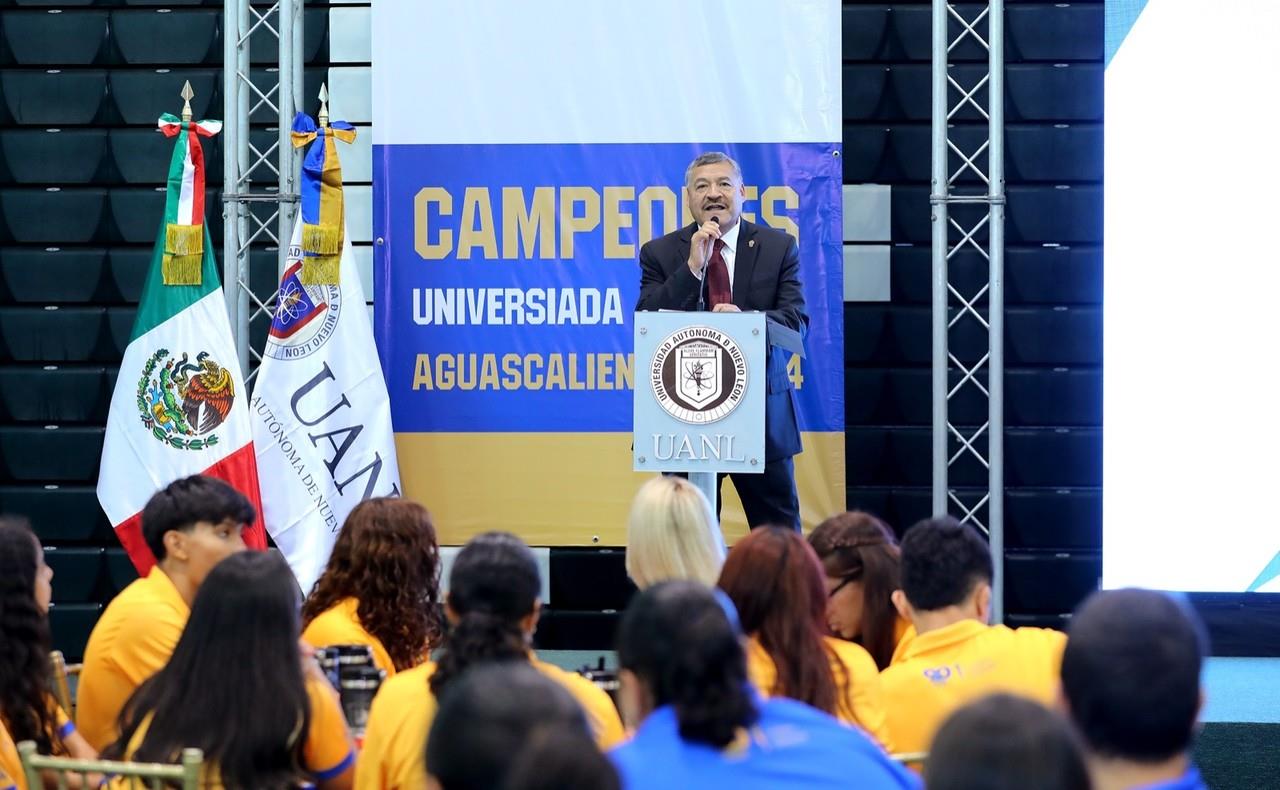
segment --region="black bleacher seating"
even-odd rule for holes
[[[218,3],[207,0],[123,0],[123,4],[127,6],[195,6],[203,4],[217,5]]]
[[[7,69],[0,73],[0,88],[7,110],[15,123],[23,125],[87,125],[95,122],[103,112],[107,96],[107,72],[100,70],[25,70]]]
[[[0,423],[32,423],[65,425],[69,423],[105,423],[111,393],[105,387],[105,370],[102,366],[74,367],[45,366],[41,367],[0,367]]]
[[[112,548],[106,549],[106,561],[108,584],[112,595],[118,593],[139,577],[136,569],[123,548]]]
[[[1043,426],[1052,425],[1085,427],[1099,425],[1102,421],[1102,373],[1100,368],[1073,369],[1062,367],[1048,368],[1021,368],[1007,369],[1005,379],[1005,421],[1008,426]]]
[[[1095,552],[1061,553],[1046,555],[1007,551],[1005,561],[1005,604],[1007,608],[1027,613],[1050,614],[1071,611],[1079,601],[1097,588],[1101,573],[1101,555]]]
[[[120,354],[110,336],[106,324],[106,308],[98,306],[65,308],[11,307],[0,311],[0,360],[24,363],[46,363],[108,361],[119,358]]]
[[[16,64],[23,66],[78,66],[95,64],[101,62],[108,47],[108,13],[104,11],[77,11],[69,13],[54,10],[10,11],[4,14],[3,27],[5,42],[12,53]]]
[[[132,9],[112,11],[110,18],[113,38],[125,63],[132,65],[196,65],[220,60],[221,55],[219,31],[222,11],[210,9],[194,9],[177,12],[164,8],[153,10]]]
[[[1006,189],[1006,241],[1012,246],[1050,243],[1067,244],[1101,243],[1102,233],[1102,189],[1100,185],[1012,185]],[[891,194],[892,236],[893,241],[927,245],[931,238],[931,222],[928,207],[929,189],[926,185],[894,187]],[[986,211],[984,207],[973,205],[952,205],[950,214],[965,227],[972,227]],[[989,230],[985,225],[973,237],[981,243],[985,243]]]
[[[75,663],[82,661],[85,646],[104,606],[99,603],[83,603],[79,604],[53,604],[48,613],[51,636],[53,645],[62,652],[68,662]],[[56,590],[57,581],[53,582]]]
[[[136,319],[136,307],[124,307],[122,308],[108,308],[106,312],[106,326],[111,348],[111,355],[109,361],[118,362],[130,340]]]
[[[15,129],[6,130],[0,137],[0,145],[8,171],[13,181],[18,184],[87,184],[93,182],[103,166],[107,136],[106,131],[99,129]]]
[[[102,222],[107,190],[82,188],[64,189],[51,187],[43,189],[0,189],[0,206],[10,238],[19,243],[27,244],[36,243],[90,243],[102,240]]]
[[[302,62],[307,65],[327,60],[328,50],[327,42],[328,8],[308,8],[303,11],[304,38],[303,43]],[[255,36],[250,42],[250,64],[275,64],[278,59],[277,44],[275,40],[265,36]],[[276,17],[272,15],[273,25]]]
[[[872,183],[885,181],[881,176],[885,169],[885,160],[888,147],[889,130],[882,125],[860,124],[845,124],[843,128],[842,153],[844,183]]]
[[[89,483],[96,479],[103,440],[103,427],[19,427],[0,427],[0,480],[24,483]]]
[[[1103,130],[1101,124],[1010,125],[1006,127],[1006,179],[1015,182],[1048,182],[1058,184],[1072,182],[1099,182],[1103,176]]]
[[[1005,51],[1006,63],[1033,61],[1101,61],[1104,50],[1103,7],[1101,3],[1055,3],[1030,5],[1006,5],[1006,46]]]
[[[551,553],[549,580],[550,599],[559,610],[624,610],[636,588],[628,579],[625,567],[625,551],[620,549],[576,549],[564,548]]]
[[[1005,443],[1006,465],[1006,485],[1012,487],[1035,487],[1058,486],[1066,488],[1083,487],[1097,487],[1101,485],[1102,440],[1100,428],[1013,428],[1006,430]]]
[[[844,60],[863,61],[875,61],[886,46],[889,32],[889,18],[891,9],[883,6],[845,6],[842,10],[842,56]]]
[[[1074,122],[1101,121],[1103,113],[1103,67],[1101,63],[1056,63],[1029,65],[1010,65],[1006,67],[1006,123],[1019,123],[1032,121],[1051,122]]]
[[[195,95],[192,101],[193,116],[196,121],[208,118],[218,119],[222,111],[221,96],[222,71],[218,69],[180,69],[113,70],[108,78],[116,110],[126,125],[154,127],[162,111],[158,107],[181,106],[179,95],[185,81],[190,81]]]
[[[80,548],[73,548],[46,546],[44,552],[45,563],[54,571],[52,586],[53,601],[60,603],[79,603],[90,602],[98,591],[99,582],[105,566],[104,549],[100,547]]]
[[[169,164],[175,145],[175,140],[164,136],[155,126],[148,128],[114,128],[108,133],[109,146],[115,167],[124,183],[135,185],[163,185],[167,179]],[[210,185],[221,184],[223,175],[222,134],[207,138],[200,138],[206,167],[206,183]]]
[[[106,266],[106,251],[101,248],[14,247],[0,250],[0,294],[14,302],[44,305],[59,303],[92,303],[109,298],[109,293],[101,284]]]
[[[1043,489],[1025,488],[1006,492],[1005,530],[1006,544],[1024,549],[1053,550],[1057,551],[1092,550],[1102,545],[1102,491],[1096,488],[1049,488]]]
[[[1098,304],[1101,300],[1102,274],[1102,251],[1098,245],[1056,246],[1009,246],[1005,252],[1005,296],[1007,305],[1028,304]],[[891,270],[893,303],[929,304],[931,299],[931,251],[928,245],[898,245],[893,247]],[[949,277],[966,294],[973,294],[987,281],[988,261],[975,251],[967,248],[954,254],[949,262]]]
[[[36,534],[44,544],[100,544],[115,540],[108,522],[102,512],[93,486],[63,486],[48,484],[41,486],[0,486],[0,513],[22,514],[28,518]]]
[[[152,258],[153,250],[151,246],[144,247],[114,247],[108,253],[110,282],[120,298],[110,300],[136,303],[140,301],[142,289]]]
[[[18,6],[37,7],[51,6],[66,7],[74,7],[89,6],[94,4],[96,0],[12,0],[13,4]]]
[[[1102,345],[1100,307],[1071,307],[1061,306],[1050,309],[1020,308],[1006,308],[1006,365],[1100,365],[1102,361]]]

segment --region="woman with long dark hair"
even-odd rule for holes
[[[658,583],[634,597],[619,626],[620,703],[635,736],[610,754],[628,790],[704,787],[777,790],[857,787],[863,790],[902,790],[918,787],[918,782],[892,760],[865,734],[807,706],[785,698],[761,699],[747,681],[747,662],[733,606],[724,594],[694,582],[681,580]]]
[[[416,502],[399,498],[376,498],[363,501],[351,511],[338,536],[324,572],[317,581],[303,607],[304,639],[316,648],[340,644],[366,644],[372,648],[376,665],[390,676],[423,663],[441,638],[438,590],[440,560],[435,529],[426,508]]]
[[[43,549],[25,519],[0,516],[0,787],[15,786],[21,790],[26,787],[15,743],[27,740],[36,742],[40,754],[94,758],[97,754],[79,734],[56,703],[51,685],[50,638],[47,615],[51,599],[53,570],[44,562]]]
[[[851,511],[838,514],[822,522],[807,538],[822,564],[826,596],[826,621],[831,635],[863,645],[881,671],[889,665],[897,646],[911,626],[898,612],[891,599],[892,592],[900,587],[900,551],[892,532],[884,522],[865,512]]]
[[[718,583],[737,608],[744,632],[749,636],[747,653],[750,679],[766,695],[793,698],[863,728],[890,750],[878,670],[871,656],[861,646],[826,636],[825,610],[827,597],[823,588],[821,567],[812,548],[794,530],[761,526],[739,541],[729,553]]]
[[[402,672],[382,685],[371,706],[356,779],[359,787],[425,788],[424,748],[436,710],[436,699],[470,667],[497,661],[524,661],[563,686],[583,708],[598,744],[606,748],[622,740],[623,732],[618,714],[607,694],[584,677],[538,660],[530,647],[540,611],[541,578],[534,553],[516,536],[498,531],[475,536],[460,550],[451,567],[446,609],[450,625],[437,662]]]
[[[189,620],[168,664],[138,688],[120,715],[120,739],[103,751],[107,757],[145,762],[177,762],[184,747],[203,749],[206,773],[202,783],[231,790],[271,790],[297,787],[301,781],[311,781],[323,790],[346,790],[352,786],[354,750],[335,692],[312,659],[300,649],[298,608],[301,600],[286,562],[274,553],[243,552],[221,561],[209,574],[194,599]]]

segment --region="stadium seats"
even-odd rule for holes
[[[1100,428],[1011,428],[1006,430],[1005,441],[1006,465],[1006,484],[1011,487],[1035,487],[1058,486],[1066,488],[1085,487],[1097,487],[1101,485],[1102,445]]]
[[[1005,305],[1054,304],[1097,304],[1101,301],[1102,269],[1101,249],[1097,246],[1009,246],[1005,252]],[[927,244],[894,245],[891,258],[892,295],[895,304],[929,304],[931,299],[931,249]],[[965,294],[974,294],[988,279],[988,262],[975,250],[963,249],[952,256],[949,262],[949,278]]]
[[[154,244],[165,206],[166,192],[165,187],[123,187],[110,190],[109,202],[117,238],[128,244]],[[206,225],[216,246],[222,242],[221,222],[207,222],[210,215],[217,219],[221,212],[220,192],[215,189],[207,189],[205,197]]]
[[[112,548],[106,549],[106,561],[108,585],[113,596],[138,578],[137,570],[123,548]]]
[[[1005,558],[1005,602],[1007,608],[1027,613],[1048,614],[1071,611],[1077,603],[1097,588],[1101,574],[1101,555],[1095,552],[1061,553],[1050,555],[1008,552]]]
[[[81,66],[103,62],[108,40],[108,13],[104,11],[80,11],[69,13],[54,9],[50,10],[11,10],[5,13],[2,27],[4,39],[16,63],[23,66]]]
[[[1013,63],[1024,61],[1100,61],[1103,56],[1104,44],[1103,5],[1098,3],[1055,3],[1028,5],[1015,4],[1006,6],[1006,62]]]
[[[304,34],[302,60],[305,65],[328,59],[328,40],[327,31],[329,19],[329,8],[305,8],[303,12]],[[255,37],[250,43],[250,64],[276,63],[278,58],[275,42],[265,37]],[[273,24],[276,17],[272,16]]]
[[[72,247],[68,248],[15,247],[0,250],[0,294],[12,302],[45,305],[60,303],[94,303],[110,295],[101,283],[106,265],[106,251],[101,248]]]
[[[125,63],[132,65],[193,65],[219,61],[221,56],[220,21],[222,11],[211,9],[185,9],[176,13],[169,8],[155,10],[125,9],[112,11],[110,18],[113,39]]]
[[[1103,132],[1101,124],[1070,124],[1036,125],[1021,124],[1006,126],[1006,179],[1011,182],[1041,182],[1060,183],[1103,180]]]
[[[116,302],[138,303],[141,293],[152,258],[153,250],[151,246],[144,247],[112,247],[108,253],[109,285],[114,289],[113,298],[107,301]]]
[[[164,136],[153,124],[150,128],[117,128],[109,131],[108,144],[115,167],[124,183],[132,185],[162,185],[166,182],[169,164],[176,140]],[[221,184],[223,176],[222,134],[209,138],[200,138],[206,167],[206,184],[211,185]]]
[[[48,614],[52,643],[63,652],[68,662],[80,662],[83,658],[84,648],[103,608],[102,603],[56,604],[51,606]]]
[[[104,430],[100,427],[63,427],[53,426],[19,427],[0,427],[0,480],[26,483],[65,482],[87,483],[96,480]]]
[[[40,71],[6,69],[0,73],[0,90],[9,114],[15,123],[22,125],[87,125],[96,123],[108,105],[107,72],[100,70],[79,70],[65,71],[56,69]]]
[[[851,6],[847,5],[842,8],[842,56],[844,61],[875,61],[886,45],[886,38],[889,32],[889,18],[891,9],[883,6]]]
[[[63,307],[13,307],[0,311],[0,360],[27,363],[45,363],[106,361],[117,353],[107,334],[105,323],[106,307]]]
[[[1086,426],[1100,425],[1102,421],[1102,373],[1100,368],[1083,369],[1055,368],[1015,368],[1006,370],[1005,385],[1005,421],[1008,426]]]
[[[101,544],[115,540],[110,527],[98,504],[93,484],[80,486],[47,484],[42,486],[0,486],[0,513],[17,513],[27,517],[40,540],[46,544]]]
[[[53,601],[60,603],[82,603],[91,601],[98,592],[98,587],[105,566],[104,549],[100,547],[80,548],[73,548],[46,546],[44,553],[45,562],[54,571],[53,592]]]
[[[888,146],[889,130],[881,125],[855,124],[845,124],[843,128],[842,152],[843,166],[843,178],[845,183],[881,182],[886,180],[883,176],[885,169],[885,157]]]
[[[222,111],[221,98],[222,73],[220,69],[167,69],[116,70],[110,71],[109,84],[115,107],[124,124],[138,126],[154,126],[163,111],[173,112],[182,106],[179,95],[185,81],[190,81],[194,94],[192,109],[194,119],[218,118]]]
[[[1006,544],[1024,549],[1067,551],[1074,550],[1092,550],[1101,545],[1102,513],[1102,491],[1096,488],[1046,488],[1042,489],[1019,489],[1006,492],[1005,522]]]
[[[90,243],[101,241],[104,235],[103,218],[107,192],[103,189],[63,189],[54,186],[41,189],[0,189],[0,209],[10,236],[16,242],[25,244],[42,243]]]
[[[1066,63],[1009,65],[1006,69],[1006,123],[1037,122],[1074,122],[1101,121],[1103,109],[1103,67],[1100,62],[1079,64]]]
[[[0,138],[0,147],[9,175],[14,183],[27,185],[80,184],[92,183],[102,167],[106,146],[107,133],[100,129],[8,129]]]
[[[65,425],[69,423],[105,423],[111,393],[104,386],[105,369],[101,366],[71,367],[45,366],[41,367],[0,367],[0,423],[32,423]]]

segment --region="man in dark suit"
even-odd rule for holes
[[[685,191],[695,223],[644,244],[640,253],[641,291],[636,310],[698,310],[700,301],[714,312],[766,311],[769,318],[803,335],[808,324],[799,272],[799,259],[797,241],[789,234],[740,219],[745,193],[740,165],[723,153],[711,152],[696,157],[686,172]],[[771,345],[767,369],[765,468],[763,474],[730,474],[743,503],[749,526],[775,524],[801,528],[792,456],[802,451],[794,390],[786,369],[790,353]]]

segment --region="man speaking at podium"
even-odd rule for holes
[[[687,168],[685,180],[686,199],[695,223],[644,244],[640,252],[641,288],[637,311],[709,309],[714,312],[766,311],[769,319],[804,335],[808,324],[799,272],[799,259],[797,241],[787,233],[742,220],[741,212],[745,195],[741,170],[737,162],[721,152],[708,152],[697,157]],[[751,528],[770,523],[800,529],[799,509],[792,456],[802,451],[793,384],[787,374],[788,352],[770,345],[767,372],[765,466],[763,474],[731,474]]]

